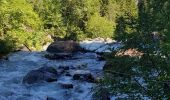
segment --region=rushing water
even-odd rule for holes
[[[48,60],[43,56],[47,53],[45,52],[25,52],[21,51],[9,55],[8,58],[10,59],[6,60],[0,60],[0,100],[46,100],[47,97],[55,98],[57,100],[91,100],[92,96],[92,90],[95,85],[94,83],[90,83],[83,81],[74,80],[73,81],[72,76],[69,76],[61,75],[58,80],[59,81],[47,83],[49,82],[43,82],[31,85],[26,85],[22,84],[22,80],[25,75],[31,70],[37,69],[44,66],[47,66],[56,68],[61,65],[64,66],[71,66],[75,68],[71,70],[69,70],[71,74],[72,73],[79,70],[82,71],[90,71],[95,77],[101,75],[102,73],[102,69],[105,63],[105,61],[99,61],[96,53],[78,53],[74,55],[72,59],[62,60]],[[70,83],[74,85],[73,89],[64,89],[58,84],[60,83]]]

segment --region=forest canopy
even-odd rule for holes
[[[23,44],[26,45],[33,50],[39,50],[43,47],[41,46],[50,40],[46,38],[49,34],[53,37],[58,37],[66,39],[81,40],[87,38],[94,38],[99,37],[108,38],[116,38],[117,36],[116,34],[119,27],[118,24],[118,20],[122,17],[126,19],[126,21],[131,22],[131,16],[136,20],[138,12],[135,0],[0,0],[0,41],[0,45],[3,49],[0,50],[3,53],[15,50],[22,46]],[[126,27],[125,29],[127,32],[132,31],[131,27]],[[119,33],[122,34],[124,33]]]

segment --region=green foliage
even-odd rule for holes
[[[43,20],[44,24],[44,26],[51,35],[52,33],[54,37],[65,37],[66,39],[81,40],[81,38],[89,37],[93,38],[98,36],[103,37],[114,37],[114,33],[116,25],[117,18],[126,14],[127,13],[132,16],[136,16],[137,12],[136,6],[133,0],[127,0],[123,1],[123,0],[121,2],[113,0],[74,0],[61,0],[63,1],[57,0],[47,0],[49,1],[43,0],[32,0],[34,1],[29,1],[34,7],[34,9],[39,15]],[[105,24],[102,26],[101,22]],[[98,29],[93,29],[96,27]],[[108,25],[108,27],[105,26]],[[93,23],[94,20],[94,25]]]
[[[101,18],[98,14],[94,14],[96,15],[90,16],[92,17],[88,20],[86,29],[87,31],[88,36],[91,38],[102,37],[106,38],[107,37],[112,37],[113,35],[114,26],[113,26],[112,22],[108,21],[106,18],[102,17]]]
[[[76,38],[79,40],[80,40],[80,37],[84,37],[83,32],[85,35],[87,22],[92,15],[97,12],[99,12],[99,5],[100,5],[98,0],[87,0],[89,1],[81,0],[69,0],[71,1],[66,0],[62,0],[61,3],[62,7],[61,8],[63,20],[63,22],[66,27],[66,38],[76,39],[75,38],[75,37],[73,38],[73,36],[77,36]]]
[[[63,20],[61,12],[61,6],[62,8],[60,1],[58,0],[34,0],[30,1],[27,2],[29,2],[33,5],[34,11],[38,13],[39,17],[41,18],[43,22],[43,26],[50,35],[54,36],[63,37],[66,33],[66,28],[63,24]]]
[[[16,39],[14,40],[18,42],[14,45],[18,48],[24,45],[27,45],[30,49],[35,50],[40,50],[42,49],[42,45],[49,41],[50,41],[46,36],[44,33],[45,32],[38,32],[40,31],[35,32],[37,31],[31,32],[26,32],[22,30],[12,30],[8,32],[7,35],[11,35],[11,38]]]
[[[37,32],[43,28],[41,28],[42,22],[38,15],[33,10],[32,6],[24,0],[11,0],[5,1],[7,0],[3,0],[1,1],[0,14],[0,24],[1,22],[0,29],[0,38],[2,42],[1,43],[1,47],[4,49],[1,49],[1,52],[6,52],[11,50],[12,51],[16,49],[24,44],[28,44],[28,47],[33,49],[34,50],[40,49],[40,45],[44,44],[43,37],[44,39],[45,34],[41,35],[43,34],[39,32]],[[35,48],[37,49],[34,49]],[[7,49],[9,50],[6,50]]]
[[[169,4],[170,2],[167,0],[161,1],[163,0],[140,0],[138,6],[138,19],[132,15],[126,14],[118,18],[118,25],[116,30],[118,34],[119,40],[123,40],[124,46],[121,50],[135,49],[143,53],[143,55],[134,57],[126,56],[110,56],[112,57],[107,56],[107,63],[105,66],[105,77],[99,88],[105,88],[113,95],[117,95],[126,94],[126,99],[143,99],[147,96],[147,99],[170,99],[169,88],[170,90],[169,82],[170,78],[169,76],[170,72],[169,51],[169,45],[170,41],[169,40],[170,32],[168,27],[169,27]],[[133,30],[128,31],[128,27]],[[155,32],[158,34],[153,34]],[[159,38],[155,38],[155,36],[158,37]]]
[[[135,0],[118,0],[120,1],[116,1],[116,3],[118,6],[117,10],[118,9],[119,9],[117,15],[118,13],[117,19],[114,21],[118,24],[116,24],[115,35],[115,39],[119,41],[122,41],[123,42],[127,40],[127,37],[128,39],[130,35],[135,35],[133,34],[137,32],[137,23],[138,15],[138,11],[137,7],[136,2]]]
[[[119,57],[117,56],[110,58],[105,70],[105,77],[103,81],[101,86],[107,88],[105,89],[109,90],[112,95],[117,95],[126,94],[127,96],[126,98],[132,99],[137,98],[141,98],[141,99],[146,97],[152,99],[160,99],[164,97],[165,98],[169,98],[169,86],[166,85],[169,84],[165,82],[170,79],[169,75],[170,73],[166,73],[170,71],[169,68],[169,63],[168,58],[164,58],[160,55],[150,55],[146,54],[141,57],[142,58],[125,56]]]

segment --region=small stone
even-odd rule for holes
[[[95,82],[95,79],[89,71],[79,70],[78,70],[74,73],[73,78],[73,80],[80,80],[82,81],[93,82],[91,83]]]
[[[46,100],[57,100],[55,98],[51,97],[47,97]]]
[[[46,54],[45,57],[46,58],[50,60],[57,60],[64,59],[68,59],[72,57],[72,54],[70,53],[56,53],[54,54]]]
[[[100,55],[102,56],[98,55],[97,57],[99,61],[101,61],[105,60],[104,56]]]
[[[58,69],[69,70],[69,66],[59,66]]]
[[[73,88],[73,84],[69,83],[59,83],[63,89],[72,89]]]
[[[65,75],[66,76],[73,76],[71,74],[67,72]]]

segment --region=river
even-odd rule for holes
[[[38,83],[31,85],[27,85],[22,83],[23,77],[31,70],[37,69],[44,66],[57,68],[60,66],[69,66],[70,70],[67,72],[71,74],[77,71],[89,71],[95,77],[101,76],[102,74],[102,69],[106,61],[102,61],[98,60],[97,55],[96,53],[86,53],[76,52],[71,59],[59,60],[50,60],[44,57],[46,53],[45,51],[41,52],[27,52],[21,51],[19,52],[13,53],[8,55],[8,60],[0,60],[0,88],[1,86],[0,93],[0,100],[45,100],[48,98],[52,98],[48,100],[91,100],[93,91],[94,83],[90,83],[85,81],[73,80],[72,76],[61,75],[56,82],[44,82]],[[60,83],[66,83],[73,84],[74,87],[71,89],[63,89],[60,85]]]

